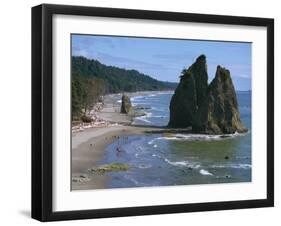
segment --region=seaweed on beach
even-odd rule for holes
[[[120,163],[112,163],[108,164],[105,164],[98,167],[94,167],[87,170],[90,172],[95,173],[103,173],[115,171],[127,171],[129,169],[129,165],[128,164]]]

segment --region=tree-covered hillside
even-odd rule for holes
[[[77,120],[87,121],[92,120],[87,116],[101,96],[108,93],[131,92],[141,91],[168,90],[175,89],[177,83],[164,82],[154,79],[135,70],[127,70],[116,67],[105,65],[96,60],[90,60],[84,57],[72,57],[72,120]]]
[[[94,79],[96,78],[104,80],[105,84],[106,93],[130,92],[143,91],[168,90],[175,89],[177,84],[175,83],[159,81],[147,75],[141,73],[135,70],[127,70],[112,66],[108,66],[103,64],[96,60],[90,60],[84,57],[78,57],[74,56],[76,57],[72,57],[72,79],[80,78],[89,79]]]

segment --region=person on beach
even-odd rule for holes
[[[121,151],[120,147],[117,146],[116,149],[116,157],[119,157],[121,153]]]

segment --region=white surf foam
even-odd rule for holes
[[[213,176],[213,174],[208,171],[204,169],[202,169],[199,171],[201,175],[206,175]]]
[[[150,122],[148,119],[141,117],[137,117],[136,119],[147,123],[151,124],[151,120]],[[134,124],[136,124],[136,122],[131,123]]]
[[[198,169],[202,166],[197,162],[191,162],[187,160],[181,161],[171,161],[168,159],[162,156],[156,154],[152,154],[152,157],[155,157],[163,160],[169,164],[174,166],[181,167],[186,167],[194,169]]]
[[[168,160],[170,159],[164,158],[164,161],[171,165],[175,166],[186,167],[194,169],[198,169],[202,166],[196,162],[191,162],[186,160],[184,161],[175,161],[175,162]]]
[[[137,117],[134,119],[139,120],[150,124],[153,123],[149,120],[147,118],[151,117],[152,113],[143,112],[145,113],[145,115]],[[133,124],[136,124],[136,122],[133,122]]]
[[[152,145],[154,141],[154,139],[150,141],[147,143],[150,145]]]
[[[146,96],[138,95],[140,96],[135,96],[130,98],[131,102],[133,102],[140,99],[144,98]]]
[[[199,141],[214,141],[226,139],[231,138],[233,138],[237,136],[241,136],[241,134],[237,133],[233,133],[235,134],[219,135],[215,135],[197,134],[174,134],[170,136],[166,137],[165,136],[157,138],[157,139],[161,140],[182,140]]]
[[[148,117],[155,118],[167,118],[169,116],[158,115],[154,115],[152,114]]]
[[[152,113],[150,112],[143,112],[146,114],[144,116],[140,116],[146,118],[152,117]]]
[[[167,159],[167,158],[163,159],[169,164],[175,166],[188,166],[189,162],[188,164],[188,161],[179,161],[173,162]]]
[[[212,165],[211,168],[227,168],[242,169],[251,169],[252,166],[249,164],[242,164],[240,163],[236,164],[232,163],[234,164],[226,164],[216,165]]]

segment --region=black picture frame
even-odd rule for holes
[[[127,9],[72,6],[43,4],[32,8],[32,218],[42,221],[51,221],[81,219],[115,217],[157,214],[203,211],[237,209],[247,208],[268,207],[274,206],[274,20],[266,18],[240,17],[234,16],[210,15],[170,12],[135,10]],[[267,27],[267,140],[267,198],[265,199],[217,202],[186,204],[175,204],[155,206],[84,210],[79,210],[55,212],[52,209],[52,128],[52,19],[54,14],[91,16],[121,18],[172,21],[207,23],[229,25],[242,25],[263,27]]]

